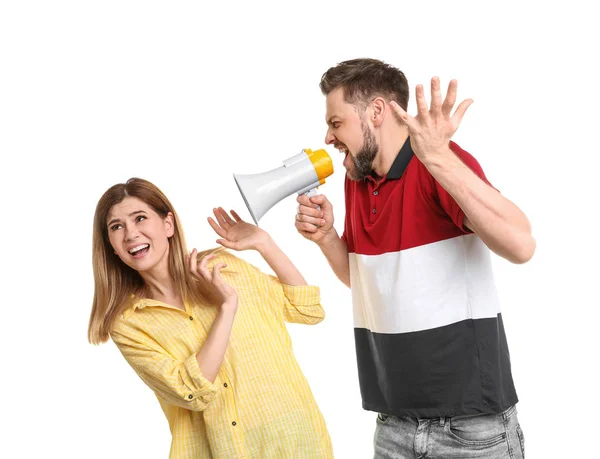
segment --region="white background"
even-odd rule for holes
[[[317,86],[323,72],[342,60],[358,57],[378,57],[404,70],[412,88],[438,74],[444,87],[452,77],[459,80],[459,98],[475,99],[454,139],[479,160],[492,183],[528,213],[539,248],[530,264],[517,266],[495,257],[494,264],[520,403],[518,407],[529,458],[593,457],[598,413],[598,383],[593,372],[598,366],[598,212],[596,178],[598,160],[598,32],[591,2],[352,2],[236,3],[93,1],[14,2],[4,0],[0,9],[0,149],[2,297],[1,339],[1,458],[167,458],[170,441],[169,427],[152,393],[126,364],[112,343],[95,348],[85,341],[92,296],[91,238],[94,207],[105,188],[134,176],[150,179],[167,194],[181,215],[190,247],[211,248],[216,238],[205,220],[213,206],[222,205],[250,218],[231,175],[269,170],[304,148],[324,148],[324,99]],[[311,282],[320,285],[328,318],[316,327],[290,325],[297,357],[325,416],[338,458],[371,458],[375,415],[362,410],[357,378],[349,291],[337,281],[318,249],[295,232],[293,221],[297,204],[289,196],[260,221]],[[329,147],[337,171],[321,189],[335,204],[336,226],[341,232],[344,212],[342,156]],[[252,252],[240,256],[266,269],[266,265]]]

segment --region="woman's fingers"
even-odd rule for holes
[[[221,208],[213,208],[213,213],[219,224],[220,225],[226,230],[229,226],[228,221],[226,220]]]
[[[208,281],[212,281],[212,277],[211,273],[208,268],[208,261],[212,260],[212,259],[216,256],[212,254],[202,257],[197,263],[199,275]]]
[[[193,275],[197,276],[198,275],[197,266],[198,268],[197,255],[197,250],[194,248],[190,254],[187,258],[189,272],[190,271]]]
[[[227,231],[220,226],[215,221],[215,220],[210,217],[207,218],[209,224],[217,234],[223,238],[225,238],[227,234]]]
[[[226,267],[227,265],[223,263],[218,263],[213,266],[212,273],[212,283],[218,286],[219,286],[223,283],[221,275],[220,270]]]
[[[229,211],[237,223],[243,222],[244,220],[233,210]]]
[[[221,207],[218,208],[218,209],[221,215],[227,224],[232,226],[236,224],[236,221],[229,216],[229,214]]]

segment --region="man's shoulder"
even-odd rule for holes
[[[474,163],[478,163],[474,156],[469,152],[453,141],[450,141],[449,144],[450,149],[464,162],[468,164]]]

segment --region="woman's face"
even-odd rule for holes
[[[165,218],[160,217],[153,209],[140,199],[133,197],[126,197],[123,201],[113,206],[109,211],[106,223],[110,242],[115,252],[124,263],[138,272],[164,270],[168,268],[169,239],[174,233],[173,216],[170,212]]]

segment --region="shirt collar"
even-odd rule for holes
[[[139,300],[134,304],[132,309],[134,310],[138,309],[142,309],[148,306],[169,306],[164,303],[155,300],[143,298]]]
[[[161,301],[145,298],[140,299],[135,301],[132,294],[132,300],[134,303],[123,312],[123,317],[127,318],[137,310],[145,309],[143,308],[148,307],[159,306],[181,310],[174,306],[161,302]]]
[[[386,176],[388,180],[400,179],[414,154],[411,145],[409,136],[406,140],[401,148]]]

